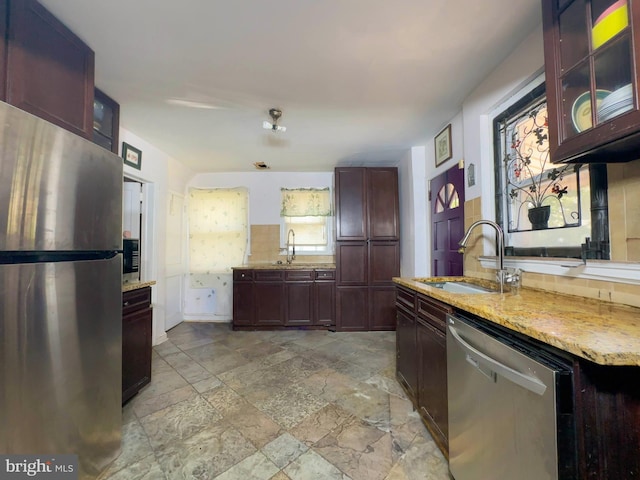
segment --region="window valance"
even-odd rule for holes
[[[285,217],[324,216],[332,216],[330,188],[303,188],[291,189],[281,188],[281,211],[280,216]]]

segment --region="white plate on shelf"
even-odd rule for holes
[[[603,100],[598,109],[598,121],[605,121],[632,109],[633,107],[633,93],[631,84],[627,84],[622,87],[615,90]]]

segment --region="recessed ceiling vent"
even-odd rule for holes
[[[267,170],[272,168],[263,162],[256,162],[253,164],[257,170]]]

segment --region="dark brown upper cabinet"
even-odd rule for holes
[[[375,240],[394,241],[400,238],[399,215],[398,175],[396,167],[378,167],[374,168],[347,167],[335,169],[336,226],[336,241],[358,241]]]
[[[100,145],[118,155],[119,114],[120,108],[117,102],[96,87],[95,92],[93,106],[93,142]]]
[[[548,108],[549,140],[552,162],[590,163],[619,162],[640,158],[640,113],[638,102],[638,82],[640,70],[637,55],[640,49],[640,3],[632,0],[542,0],[544,39],[544,52]]]
[[[8,103],[88,139],[92,139],[93,129],[94,68],[94,52],[71,31],[35,0],[0,0],[0,34],[2,38],[0,59],[7,68],[0,74],[0,97]]]

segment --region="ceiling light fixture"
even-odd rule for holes
[[[287,127],[277,125],[277,121],[282,115],[282,111],[277,108],[272,108],[268,111],[272,119],[272,123],[265,121],[263,123],[263,128],[278,132],[285,132]]]

